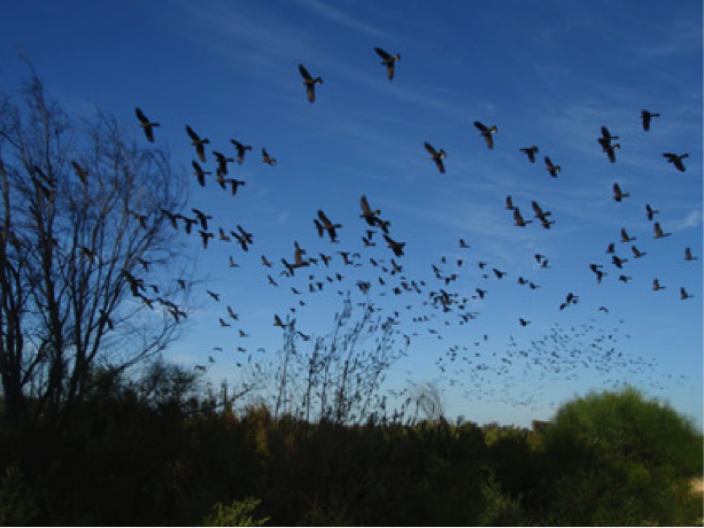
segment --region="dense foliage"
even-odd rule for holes
[[[276,420],[266,408],[251,408],[240,414],[220,408],[216,400],[199,396],[196,377],[173,366],[156,364],[140,382],[107,376],[66,424],[17,429],[3,422],[0,437],[0,523],[16,525],[368,525],[691,524],[702,516],[701,497],[693,496],[687,482],[702,471],[702,436],[669,407],[647,400],[633,390],[589,396],[566,404],[543,433],[507,427],[479,427],[473,423],[373,421],[360,425],[345,425],[328,421],[313,423],[285,417]]]

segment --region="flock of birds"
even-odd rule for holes
[[[343,297],[356,288],[365,296],[374,290],[378,300],[387,295],[409,300],[385,319],[401,326],[404,307],[408,312],[408,322],[425,325],[427,334],[443,340],[442,325],[468,325],[480,315],[475,306],[488,295],[491,281],[504,281],[508,273],[485,261],[474,262],[483,282],[470,291],[457,287],[457,281],[469,263],[470,257],[444,257],[430,265],[427,277],[410,277],[405,274],[402,259],[407,244],[391,233],[392,222],[363,195],[358,199],[362,233],[360,250],[313,251],[294,240],[292,253],[275,259],[259,254],[268,286],[279,288],[286,281],[294,300],[287,315],[273,314],[273,325],[282,328],[294,328],[296,312],[306,305],[312,295],[331,289]],[[568,331],[557,324],[544,339],[533,341],[528,349],[519,348],[512,335],[508,350],[488,354],[480,351],[490,340],[486,333],[473,344],[451,345],[437,358],[436,365],[444,377],[452,365],[458,365],[448,379],[451,384],[462,383],[475,397],[488,394],[482,377],[488,371],[504,375],[507,390],[518,371],[534,377],[537,371],[547,383],[551,374],[577,375],[580,367],[606,372],[632,369],[636,372],[645,372],[654,365],[639,357],[631,358],[616,350],[618,327],[606,333],[591,319],[589,324]],[[214,182],[235,197],[246,182],[230,176],[232,164],[242,165],[253,148],[237,139],[230,140],[234,150],[229,153],[205,150],[210,141],[187,125],[186,131],[196,159],[192,161],[193,175],[199,186],[206,187],[214,171]],[[213,216],[194,208],[191,215],[162,210],[174,228],[199,237],[205,251],[213,241],[235,244],[244,253],[250,253],[255,246],[255,235],[237,223],[235,229],[213,226]],[[637,238],[629,235],[627,227],[621,227],[619,240],[608,242],[605,254],[609,255],[619,281],[629,282],[629,261],[644,258],[649,254],[635,245]],[[526,216],[508,195],[505,199],[505,209],[511,212],[514,225],[522,229],[535,222],[548,231],[557,223],[553,213],[532,200],[533,218]],[[342,225],[321,208],[311,220],[320,239],[328,239],[331,248],[340,247]],[[616,153],[621,147],[618,138],[604,125],[597,142],[610,163],[617,163]],[[307,101],[316,102],[316,89],[324,85],[322,77],[313,75],[300,63],[299,70]],[[644,212],[653,229],[652,239],[659,240],[671,236],[655,218],[660,212],[651,204],[644,204]],[[424,147],[440,174],[446,173],[447,152],[426,141]],[[475,121],[474,125],[489,149],[494,149],[499,127]],[[161,124],[148,118],[138,107],[136,116],[147,140],[155,143],[155,130]],[[390,54],[377,46],[376,50],[391,82],[400,54]],[[371,269],[378,271],[376,278],[349,283],[344,270]],[[240,316],[229,304],[218,319],[221,327],[239,326]],[[129,280],[133,294],[149,304],[142,279],[130,275]],[[666,152],[663,157],[680,172],[686,171],[684,160],[689,155]],[[612,273],[604,270],[609,263],[594,262],[588,266],[599,284]],[[561,311],[580,303],[580,296],[570,290],[556,307]],[[563,168],[544,155],[544,168],[552,178],[557,178]],[[540,150],[537,145],[520,148],[530,164],[536,164]],[[658,114],[643,109],[641,117],[643,131],[648,132]],[[550,270],[550,259],[536,252],[533,266],[538,270]],[[613,199],[620,203],[630,198],[630,193],[614,182]],[[541,285],[518,276],[516,284],[535,291]],[[261,162],[271,167],[278,162],[262,147]],[[399,331],[407,348],[418,332]],[[698,260],[691,248],[683,248],[683,259],[690,262]],[[165,306],[176,319],[187,315],[175,305]],[[652,289],[657,292],[667,288],[660,279],[653,278]],[[370,251],[378,245],[384,245],[389,253],[384,257]],[[461,237],[455,250],[470,251],[470,245]],[[687,300],[694,296],[679,285],[680,299]],[[221,294],[207,289],[207,294],[217,303],[221,303]],[[628,245],[632,256],[617,255],[617,249]],[[527,315],[516,321],[522,328],[532,323]],[[229,255],[229,266],[234,269],[240,265],[234,255]],[[296,329],[296,335],[306,342],[312,336]],[[521,397],[511,403],[532,402],[534,396]],[[250,337],[243,328],[238,328],[237,339]],[[236,352],[250,352],[240,339]],[[216,164],[211,171],[206,164],[211,153]],[[599,306],[599,312],[609,312],[608,306]],[[196,365],[197,370],[206,370],[206,365]],[[585,335],[591,337],[591,342],[584,342]],[[210,363],[217,360],[209,354]],[[374,304],[379,313],[384,311]]]

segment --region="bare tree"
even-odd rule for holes
[[[178,266],[187,264],[176,246],[178,234],[162,211],[178,212],[184,203],[182,174],[173,171],[165,149],[143,147],[110,116],[99,112],[80,123],[45,97],[43,85],[33,70],[23,89],[24,104],[17,104],[8,96],[0,93],[0,343],[0,373],[7,417],[16,422],[41,413],[53,419],[85,394],[96,366],[120,371],[163,350],[186,315],[187,288],[177,281]]]
[[[379,392],[391,364],[407,354],[407,345],[401,348],[396,341],[396,331],[393,318],[384,318],[376,314],[373,305],[368,303],[363,306],[361,315],[357,320],[353,319],[352,303],[348,295],[344,302],[342,310],[335,315],[333,329],[328,335],[314,337],[306,335],[296,329],[294,319],[284,327],[284,346],[281,352],[280,363],[274,377],[277,387],[275,415],[289,414],[307,420],[328,420],[338,423],[361,423],[384,407],[385,398]]]

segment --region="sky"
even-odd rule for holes
[[[7,2],[0,18],[0,90],[14,94],[28,74],[17,48],[30,58],[48,93],[78,118],[107,110],[148,148],[134,113],[136,106],[159,125],[155,145],[168,149],[174,166],[189,174],[188,205],[213,215],[212,224],[232,231],[238,223],[254,234],[254,243],[246,253],[233,242],[214,242],[204,251],[198,238],[184,235],[184,248],[196,258],[194,304],[184,335],[168,349],[165,356],[186,366],[207,365],[209,379],[239,383],[244,355],[274,358],[282,345],[282,330],[273,326],[274,313],[307,335],[326,335],[347,291],[355,303],[369,300],[381,318],[398,312],[398,342],[411,338],[406,356],[392,366],[385,387],[398,390],[431,381],[442,389],[447,416],[527,426],[532,419],[549,419],[561,403],[588,392],[631,384],[692,418],[702,428],[702,398],[702,215],[702,2],[578,1],[425,2],[292,0],[288,1],[54,2]],[[215,173],[214,149],[234,157],[233,138],[253,147],[241,165],[229,164],[230,176],[247,182],[234,197],[220,190],[211,175],[202,189],[191,172],[196,155],[185,130],[186,124],[208,139],[205,168]],[[403,256],[395,258],[376,228],[369,248],[361,241],[368,227],[360,216],[361,195],[391,223],[390,238],[406,243]],[[330,267],[312,264],[292,277],[282,276],[281,258],[292,261],[296,241],[314,258],[321,252],[334,257]],[[334,223],[341,223],[338,245],[318,237],[313,221],[321,208]],[[611,163],[598,141],[603,125],[617,138],[616,163]],[[298,64],[324,79],[310,104]],[[374,47],[400,54],[391,82]],[[439,173],[423,143],[445,150],[445,174]],[[490,150],[473,122],[498,127]],[[532,201],[551,213],[549,230],[533,217]],[[667,162],[662,153],[688,154],[683,173]],[[508,194],[529,224],[519,228],[505,202]],[[228,305],[241,316],[230,328],[219,325]],[[431,297],[442,288],[452,296],[447,312]],[[640,121],[643,108],[659,114],[646,133]],[[403,277],[426,285],[395,295]],[[625,264],[619,270],[605,250],[612,243]],[[354,265],[345,265],[337,251],[359,252]],[[545,156],[562,168],[555,179],[545,170]],[[382,272],[393,257],[404,269],[397,275]],[[260,162],[262,146],[278,161],[274,167]],[[590,264],[599,264],[607,275],[599,285]],[[535,164],[519,149],[539,146]],[[629,194],[620,202],[614,201],[613,183]],[[672,236],[654,239],[654,221]],[[660,212],[651,222],[646,216],[646,203]],[[325,282],[322,291],[308,293],[310,282]],[[373,284],[365,296],[356,285],[361,280]],[[623,227],[636,241],[620,242]],[[543,269],[534,255],[544,255],[550,264]],[[578,301],[560,309],[570,292]],[[632,244],[647,255],[634,259]],[[261,255],[274,263],[271,269],[262,266]],[[666,289],[652,291],[654,278]],[[680,287],[694,298],[681,300]],[[684,260],[687,247],[697,260]],[[218,303],[205,290],[220,294]],[[230,256],[241,266],[231,269]]]

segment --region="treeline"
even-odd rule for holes
[[[264,406],[236,413],[220,398],[199,395],[193,375],[176,367],[159,363],[140,383],[109,376],[62,421],[14,427],[3,422],[0,437],[0,522],[7,525],[371,525],[689,525],[702,521],[702,501],[691,492],[690,480],[702,473],[702,435],[667,405],[647,400],[632,388],[618,393],[593,394],[565,405],[544,431],[438,421],[405,422],[380,418],[359,426],[329,422],[311,423],[287,417],[276,420]]]

